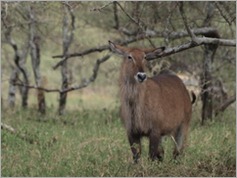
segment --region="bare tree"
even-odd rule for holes
[[[75,17],[73,11],[73,10],[70,5],[71,4],[65,3],[64,4],[64,10],[63,27],[63,59],[64,61],[67,57],[68,51],[71,44],[73,40],[74,33],[75,27]],[[64,90],[68,88],[68,70],[67,61],[65,61],[62,63],[61,70],[62,82],[61,89]],[[65,93],[60,93],[59,106],[58,112],[60,116],[61,115],[63,114],[66,106],[67,96],[67,92],[63,92]],[[70,16],[71,23],[69,23],[69,18],[68,13]]]
[[[213,110],[213,97],[212,92],[213,86],[212,67],[214,59],[215,54],[218,47],[218,45],[212,44],[205,44],[204,46],[204,50],[203,69],[203,73],[201,76],[201,89],[202,109],[202,119],[201,124],[203,125],[205,120],[210,119],[212,120]],[[212,2],[208,2],[207,9],[207,14],[203,24],[205,27],[210,26],[211,26],[211,20],[213,16],[214,10],[214,5]],[[220,37],[218,33],[213,33],[206,36],[209,37],[218,38]]]
[[[11,84],[9,90],[9,95],[12,95],[10,96],[9,97],[9,103],[10,103],[14,106],[13,102],[14,98],[15,97],[13,93],[15,91],[15,87],[11,86],[15,84],[11,82],[15,82],[18,78],[18,70],[22,73],[24,86],[23,85],[21,89],[22,99],[22,107],[26,108],[28,104],[28,87],[25,87],[29,84],[28,75],[25,66],[25,62],[28,51],[28,47],[25,47],[25,50],[21,53],[16,43],[12,38],[11,34],[12,30],[12,27],[10,26],[6,26],[6,30],[5,35],[6,38],[8,43],[11,45],[13,49],[15,54],[14,58],[14,62],[17,68],[18,69],[14,68],[13,71],[12,77],[10,78],[10,82]],[[13,101],[10,101],[11,100]]]
[[[36,21],[34,11],[32,6],[29,6],[29,17],[30,21],[29,25],[30,51],[31,59],[32,63],[32,67],[34,75],[36,86],[39,87],[42,85],[41,79],[40,68],[40,36],[37,36],[35,32],[36,31],[35,24],[36,26]],[[37,90],[38,107],[38,111],[43,114],[45,114],[46,110],[46,106],[44,92],[43,90]]]

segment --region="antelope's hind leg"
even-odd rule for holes
[[[179,154],[180,155],[183,151],[183,150],[186,140],[188,128],[188,125],[187,124],[184,124],[180,125],[173,136],[174,136],[174,141],[175,147],[174,146],[173,156],[175,160]]]
[[[128,137],[131,149],[133,156],[134,163],[137,163],[140,157],[141,153],[141,139],[140,135],[130,134],[129,133]]]

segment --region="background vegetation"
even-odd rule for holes
[[[1,76],[1,108],[2,114],[1,121],[15,129],[14,133],[2,128],[1,133],[1,169],[2,176],[236,176],[236,135],[235,104],[230,105],[226,110],[211,120],[207,120],[204,126],[200,125],[201,115],[200,84],[194,87],[198,99],[193,108],[193,114],[187,148],[184,155],[177,160],[172,160],[173,141],[168,137],[164,140],[165,156],[163,163],[148,161],[148,142],[144,137],[142,145],[142,158],[138,164],[133,164],[132,157],[126,135],[119,118],[118,81],[118,76],[121,59],[115,55],[100,65],[96,80],[85,88],[68,93],[65,115],[57,115],[59,93],[45,93],[46,105],[46,114],[43,115],[37,112],[37,90],[33,89],[29,91],[28,107],[23,109],[21,103],[20,86],[16,91],[15,107],[10,107],[8,102],[9,82],[11,72],[16,65],[14,61],[14,52],[5,37],[6,27],[2,24],[1,29]],[[106,45],[108,40],[115,41],[119,40],[124,41],[137,37],[143,33],[142,29],[128,17],[126,12],[137,21],[141,21],[142,28],[164,33],[186,31],[176,2],[119,2],[124,11],[117,5],[117,14],[119,18],[119,28],[115,28],[114,6],[113,2],[69,2],[75,16],[75,23],[74,38],[69,49],[69,54]],[[62,59],[51,56],[63,54],[63,31],[64,4],[60,2],[1,2],[2,23],[4,19],[12,29],[11,36],[15,41],[21,51],[24,51],[28,43],[29,33],[29,22],[27,18],[27,8],[31,6],[34,10],[36,19],[36,32],[41,38],[40,44],[41,58],[40,69],[44,89],[61,88],[61,79],[60,68],[53,71],[52,67]],[[229,98],[235,94],[236,76],[235,47],[218,46],[212,66],[212,75],[214,79],[220,79]],[[204,46],[199,46],[155,61],[159,64],[163,60],[168,61],[175,71],[180,74],[187,74],[191,78],[199,81],[203,70]],[[218,30],[221,38],[232,39],[236,38],[235,20],[236,14],[235,10],[236,2],[220,2],[213,5],[214,11],[211,19],[210,26]],[[71,76],[69,86],[77,84],[91,76],[96,60],[110,53],[107,49],[101,52],[91,53],[82,57],[76,57],[68,59],[68,68]],[[184,6],[190,27],[194,29],[204,27],[204,22],[208,15],[208,2],[186,2]],[[183,38],[173,40],[163,37],[140,40],[127,45],[141,47],[162,46],[162,45],[171,47],[186,43],[191,38],[188,36]],[[30,55],[27,55],[25,64],[29,78],[29,85],[35,85]],[[136,35],[127,34],[124,29],[134,32],[139,31]],[[22,80],[22,74],[18,78]]]

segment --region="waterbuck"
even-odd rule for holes
[[[182,150],[186,139],[192,111],[192,104],[195,100],[195,96],[193,93],[193,101],[191,101],[188,91],[180,78],[170,71],[166,70],[162,71],[156,76],[149,78],[145,72],[147,61],[146,57],[158,54],[164,51],[166,47],[161,47],[154,49],[148,49],[130,48],[114,44],[113,42],[109,41],[109,45],[111,50],[116,53],[123,56],[123,60],[120,71],[120,78],[119,82],[120,90],[120,98],[121,102],[120,113],[121,119],[125,127],[133,156],[134,162],[137,162],[141,153],[141,139],[144,135],[149,138],[149,155],[152,160],[163,160],[164,151],[161,144],[162,137],[169,134],[174,139],[175,147],[173,153],[174,159]]]

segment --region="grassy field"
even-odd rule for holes
[[[172,153],[173,145],[172,140],[168,137],[164,139],[165,157],[163,162],[151,162],[148,158],[148,140],[144,138],[142,142],[142,147],[143,151],[139,164],[133,164],[132,157],[124,130],[118,116],[118,105],[98,109],[90,109],[86,107],[76,110],[71,110],[64,116],[58,116],[53,107],[48,110],[46,116],[42,116],[37,113],[34,108],[26,110],[18,109],[11,110],[7,108],[2,108],[2,122],[8,124],[17,129],[17,134],[12,134],[5,130],[1,131],[1,170],[2,176],[97,176],[196,176],[236,176],[236,138],[235,109],[231,107],[224,113],[213,121],[209,121],[205,126],[201,126],[198,117],[198,112],[195,110],[191,125],[188,145],[183,156],[176,161],[172,160]],[[30,143],[18,136],[24,134],[28,140],[34,140]]]

